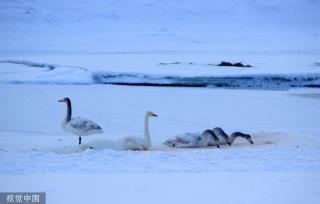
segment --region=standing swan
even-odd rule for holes
[[[72,110],[71,103],[70,99],[67,97],[58,101],[59,102],[63,102],[67,104],[67,113],[65,118],[63,122],[62,123],[62,129],[67,132],[69,132],[78,136],[79,138],[79,146],[81,143],[81,136],[85,136],[93,134],[98,134],[103,132],[101,127],[95,123],[89,120],[82,118],[78,117],[74,118],[71,118],[72,114]]]
[[[253,143],[253,142],[250,135],[249,134],[245,134],[240,132],[235,132],[230,135],[230,137],[226,134],[222,128],[218,127],[217,127],[213,129],[213,131],[218,138],[220,139],[219,143],[220,145],[224,145],[228,144],[229,146],[234,143],[234,142],[237,137],[241,137],[245,139],[251,143],[252,145]],[[217,145],[213,142],[212,144],[212,141],[209,141],[209,146],[212,146]]]
[[[164,144],[171,147],[178,148],[192,148],[207,147],[208,145],[209,139],[214,141],[212,144],[212,146],[216,145],[219,149],[219,139],[214,133],[212,130],[206,130],[200,135],[193,134],[189,134],[182,136],[177,136],[173,139],[171,139],[167,140]]]
[[[120,141],[119,142],[123,150],[149,150],[151,146],[151,141],[150,137],[149,128],[148,122],[150,117],[156,117],[158,116],[154,113],[150,111],[149,111],[147,112],[146,112],[144,120],[144,139],[137,137],[127,137],[120,139]]]

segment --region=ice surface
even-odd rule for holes
[[[319,70],[313,67],[305,68],[304,71],[298,69],[274,71],[267,67],[247,68],[228,68],[222,67],[222,68],[203,65],[198,65],[198,69],[204,70],[194,70],[193,66],[185,74],[185,70],[188,69],[188,64],[181,67],[170,67],[168,71],[164,72],[161,66],[156,66],[149,69],[135,69],[143,72],[133,72],[102,71],[102,68],[96,68],[80,66],[70,66],[19,60],[2,60],[0,64],[3,69],[0,78],[0,83],[31,84],[107,84],[130,85],[153,86],[178,86],[201,87],[218,87],[239,88],[262,89],[286,89],[294,87],[320,87],[320,74]],[[116,70],[113,67],[109,70]],[[47,68],[44,70],[41,68]]]
[[[319,88],[288,89],[292,87],[319,87],[320,2],[315,0],[270,1],[214,0],[185,1],[177,0],[163,1],[147,0],[127,1],[78,0],[64,1],[34,0],[30,1],[1,0],[0,8],[0,192],[47,191],[47,203],[260,203],[303,203],[318,204],[320,197],[320,169]],[[219,126],[228,133],[239,131],[251,134],[255,144],[251,145],[240,139],[231,147],[178,150],[165,147],[162,143],[168,139],[181,134],[198,134],[202,130]],[[73,115],[89,118],[101,125],[105,133],[83,138],[83,145],[79,147],[75,136],[63,132],[60,125],[66,110],[65,106],[56,101],[67,96],[73,100]],[[143,136],[143,117],[146,110],[152,110],[160,116],[150,122],[153,150],[146,152],[119,151],[118,140],[125,136]],[[196,86],[200,84],[211,88],[114,86],[108,83]],[[221,61],[240,62],[254,66],[250,68],[216,67]],[[217,85],[241,89],[216,89]]]

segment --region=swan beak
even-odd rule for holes
[[[63,101],[65,100],[62,99],[58,100],[58,102],[65,102]]]
[[[156,114],[152,112],[151,111],[151,116],[158,117],[157,114]]]

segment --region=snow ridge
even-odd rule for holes
[[[44,63],[40,63],[28,61],[22,60],[4,60],[0,61],[0,63],[9,63],[14,64],[23,65],[31,67],[42,68],[47,68],[49,70],[54,70],[56,67],[56,65],[48,64]]]
[[[238,88],[261,89],[287,89],[297,87],[313,87],[320,88],[320,74],[272,74],[243,75],[229,76],[196,76],[192,77],[174,76],[165,76],[144,74],[132,73],[119,73],[99,72],[95,72],[92,76],[94,82],[98,84],[132,85],[139,86],[162,86],[185,87],[215,87]]]

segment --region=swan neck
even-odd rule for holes
[[[202,138],[201,136],[201,139],[199,143],[200,146],[207,146],[209,141],[209,134],[205,134]]]
[[[230,144],[232,144],[235,140],[237,136],[236,136],[232,134],[230,137]]]
[[[65,122],[66,122],[70,121],[72,113],[72,111],[71,102],[69,101],[65,102],[67,103],[67,114],[66,112]]]
[[[151,147],[151,143],[149,129],[149,121],[148,123],[149,119],[149,117],[150,116],[146,115],[144,121],[144,130],[145,144],[147,148],[150,148]]]

